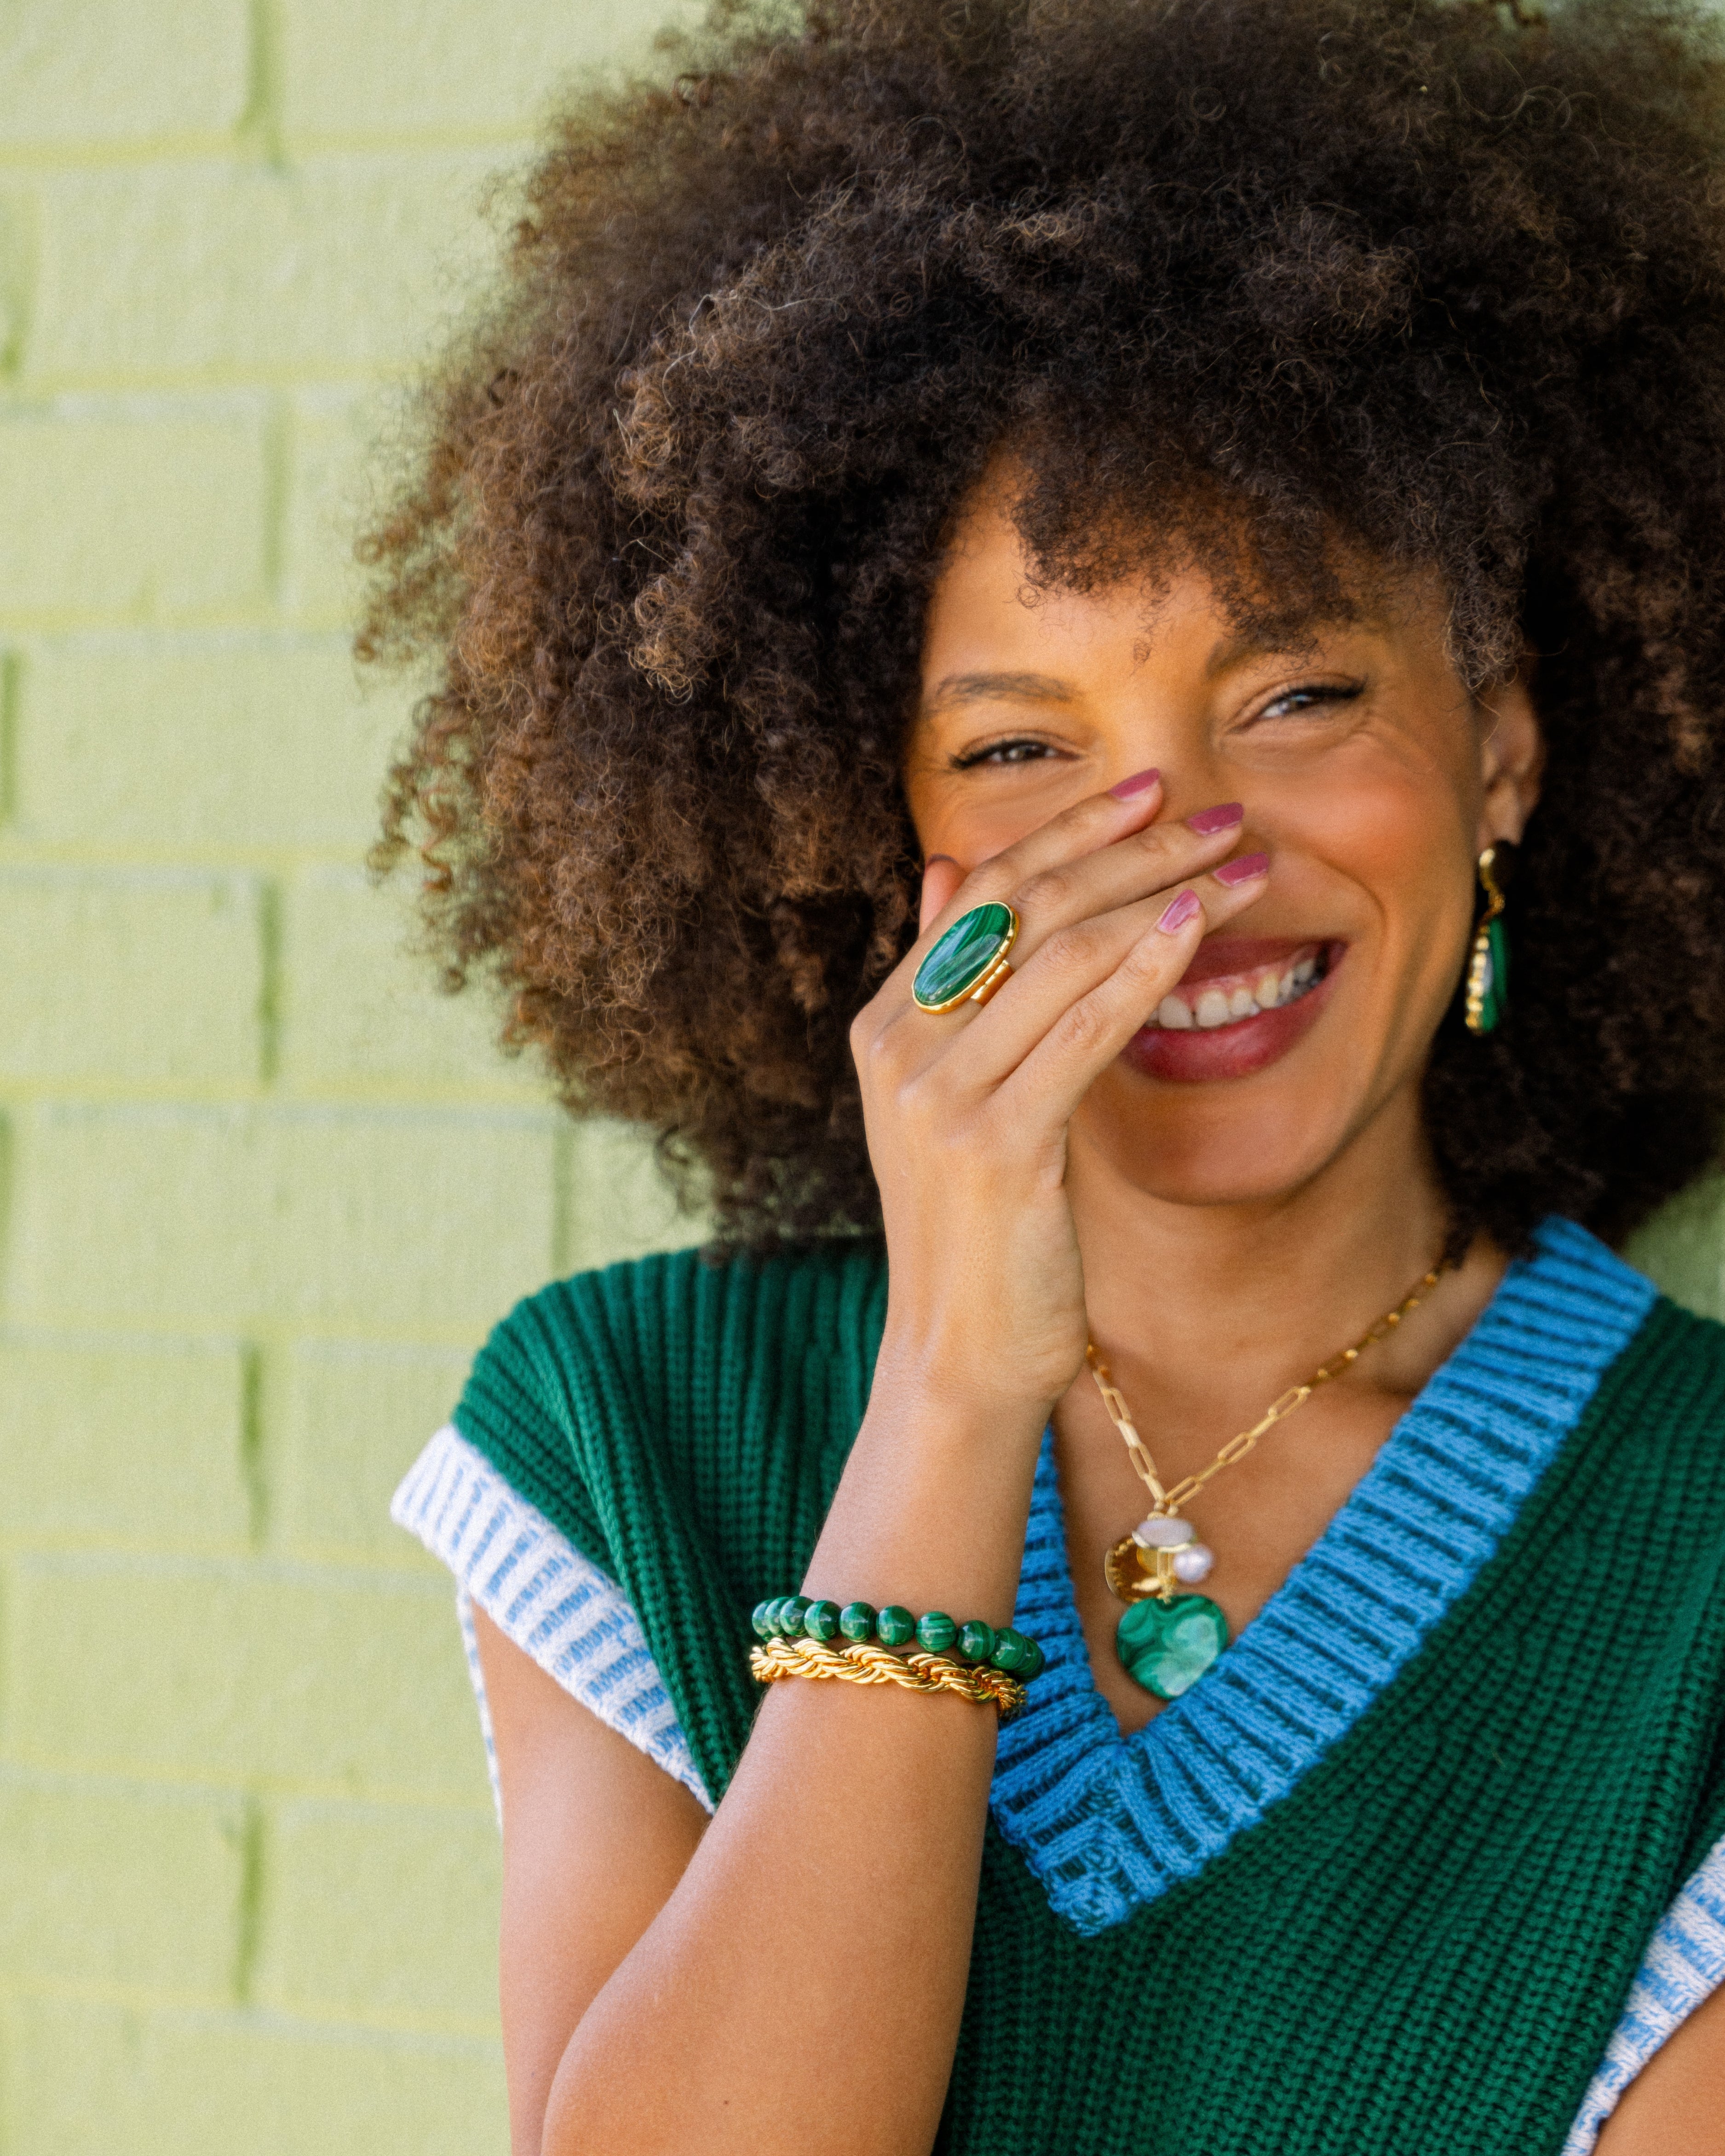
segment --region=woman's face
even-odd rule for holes
[[[1476,701],[1445,658],[1440,595],[1417,582],[1390,586],[1356,620],[1310,623],[1292,646],[1275,649],[1240,634],[1200,572],[1026,599],[1031,573],[999,485],[979,492],[932,594],[922,655],[921,706],[905,765],[909,803],[925,856],[948,855],[967,871],[1076,801],[1153,766],[1162,772],[1164,817],[1183,818],[1230,801],[1245,804],[1238,850],[1271,855],[1264,896],[1204,945],[1176,996],[1163,1002],[1084,1103],[1082,1132],[1141,1188],[1178,1203],[1213,1204],[1270,1199],[1301,1186],[1388,1113],[1417,1145],[1419,1087],[1435,1031],[1455,990],[1476,911],[1476,856],[1494,839],[1517,839],[1536,797],[1541,742],[1526,692],[1517,681]]]

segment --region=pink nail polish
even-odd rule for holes
[[[1243,819],[1243,803],[1230,803],[1212,807],[1194,814],[1186,819],[1189,829],[1200,835],[1210,835],[1240,824]]]
[[[1193,891],[1186,890],[1178,893],[1164,911],[1157,924],[1159,930],[1168,934],[1175,933],[1201,911],[1201,902]]]
[[[928,856],[924,865],[925,871],[937,864],[957,865],[953,857],[940,854],[935,854]]]
[[[1230,860],[1214,871],[1214,880],[1225,886],[1236,886],[1265,875],[1269,865],[1269,855],[1264,852],[1258,852]]]
[[[1108,789],[1111,796],[1117,799],[1129,798],[1147,790],[1160,780],[1159,769],[1152,767],[1126,778]]]

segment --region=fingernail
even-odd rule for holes
[[[935,854],[927,856],[924,865],[925,871],[937,864],[957,865],[954,858],[942,854]]]
[[[1147,790],[1160,780],[1159,768],[1149,768],[1124,778],[1108,789],[1109,793],[1117,799],[1127,799]]]
[[[1188,828],[1199,835],[1209,835],[1240,824],[1243,819],[1243,803],[1230,803],[1212,807],[1186,819]]]
[[[1266,875],[1270,858],[1266,852],[1257,852],[1228,861],[1214,871],[1214,880],[1225,886],[1234,886]]]
[[[1173,899],[1158,920],[1157,926],[1163,932],[1173,934],[1187,924],[1201,911],[1201,901],[1190,889],[1181,891]]]

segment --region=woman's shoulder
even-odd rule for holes
[[[886,1256],[880,1240],[852,1236],[774,1252],[713,1256],[696,1250],[657,1255],[556,1281],[521,1300],[499,1323],[476,1358],[453,1419],[456,1428],[526,1497],[592,1548],[593,1537],[583,1513],[596,1483],[609,1489],[648,1457],[701,1474],[770,1445],[778,1455],[846,1450],[861,1417],[885,1313]]]

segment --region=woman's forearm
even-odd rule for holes
[[[944,2097],[964,1994],[997,1718],[993,1708],[883,1686],[793,1681],[771,1688],[730,1788],[677,1888],[583,2018],[565,2051],[547,2111],[544,2156],[605,2156],[649,2148],[919,2156],[931,2146]],[[1017,1584],[1041,1411],[1026,1409],[1014,1430],[978,1427],[960,1404],[910,1403],[884,1370],[807,1577],[806,1592],[1008,1621]]]

